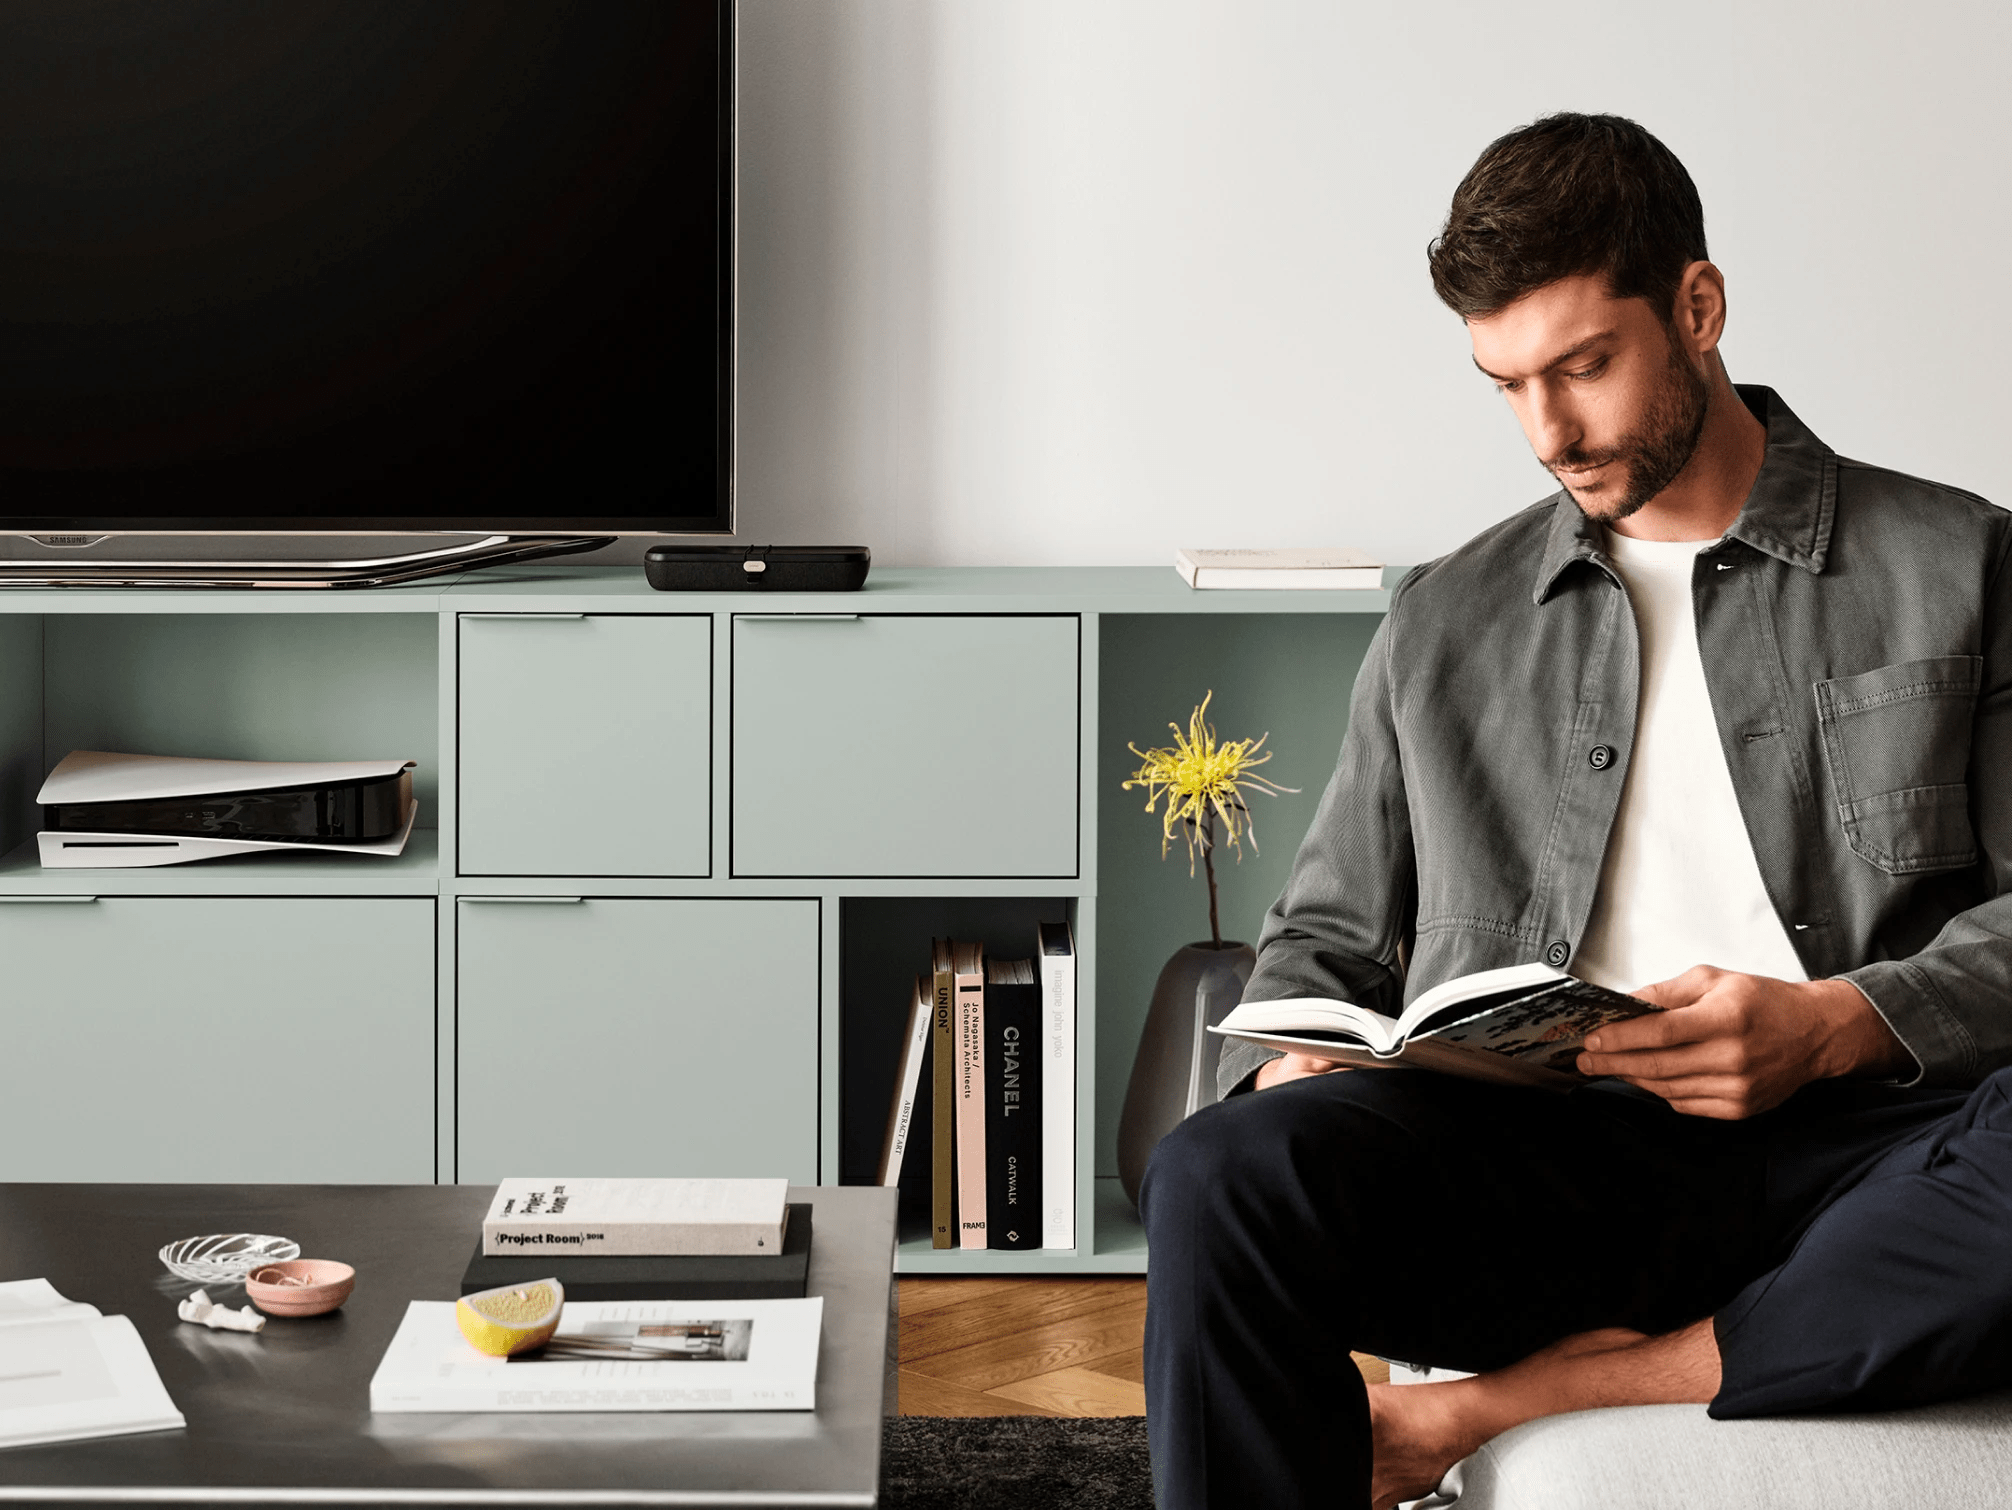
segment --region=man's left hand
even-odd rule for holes
[[[1858,988],[1843,980],[1791,982],[1699,965],[1677,977],[1633,992],[1665,1010],[1603,1027],[1589,1037],[1576,1065],[1585,1075],[1614,1075],[1666,1099],[1679,1113],[1730,1120],[1744,1119],[1778,1105],[1806,1083],[1831,1076],[1894,1074],[1912,1067],[1913,1059]]]

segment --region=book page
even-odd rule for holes
[[[13,1323],[0,1328],[0,1447],[176,1428],[185,1424],[162,1384],[143,1343],[127,1318],[94,1316]]]
[[[1420,1037],[1436,1042],[1482,1049],[1560,1071],[1571,1071],[1586,1036],[1603,1025],[1657,1010],[1648,1002],[1569,977],[1544,990],[1505,1004],[1496,1004],[1453,1023],[1429,1031]]]
[[[1420,1036],[1433,1026],[1464,1019],[1492,1006],[1512,1001],[1571,977],[1543,963],[1536,962],[1475,972],[1442,983],[1421,994],[1407,1006],[1396,1022],[1402,1037]]]
[[[95,1318],[100,1314],[95,1306],[68,1300],[45,1278],[0,1282],[0,1326],[18,1322],[51,1320],[64,1317]]]
[[[1343,1001],[1314,998],[1290,998],[1272,1001],[1239,1003],[1213,1031],[1234,1037],[1267,1034],[1343,1035],[1380,1052],[1395,1048],[1399,1022],[1365,1007]]]

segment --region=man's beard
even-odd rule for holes
[[[1708,381],[1693,368],[1672,337],[1665,382],[1637,430],[1613,446],[1593,452],[1574,446],[1545,464],[1552,473],[1618,462],[1626,466],[1626,489],[1618,501],[1603,511],[1573,495],[1586,516],[1608,525],[1635,514],[1671,484],[1695,454],[1706,421],[1710,392]]]

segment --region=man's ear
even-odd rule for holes
[[[1700,260],[1688,263],[1680,278],[1672,312],[1674,330],[1684,345],[1702,359],[1715,351],[1723,334],[1726,317],[1726,295],[1723,274],[1712,262]]]

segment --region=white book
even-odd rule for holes
[[[375,1412],[484,1412],[813,1410],[823,1298],[756,1300],[566,1302],[558,1336],[541,1354],[498,1359],[475,1351],[459,1332],[452,1302],[412,1301],[370,1384],[370,1408]],[[571,1336],[588,1356],[557,1356]]]
[[[776,1254],[782,1250],[788,1183],[786,1179],[573,1178],[515,1177],[500,1181],[483,1224],[483,1254],[661,1255]]]
[[[1200,589],[1374,589],[1383,586],[1383,564],[1356,548],[1329,548],[1178,549],[1175,558],[1176,569],[1191,588]]]
[[[1075,1248],[1076,1164],[1075,1133],[1076,1091],[1076,960],[1068,923],[1039,924],[1036,962],[1042,993],[1043,1030],[1041,1195],[1043,1208],[1042,1247],[1068,1249]]]
[[[914,985],[895,1089],[878,1168],[877,1183],[883,1186],[897,1186],[912,1130],[914,1109],[918,1098],[920,1073],[931,1030],[931,981],[919,976]]]
[[[125,1316],[104,1317],[91,1305],[66,1300],[43,1278],[0,1284],[0,1448],[183,1428],[186,1422],[162,1384],[143,1341]]]

